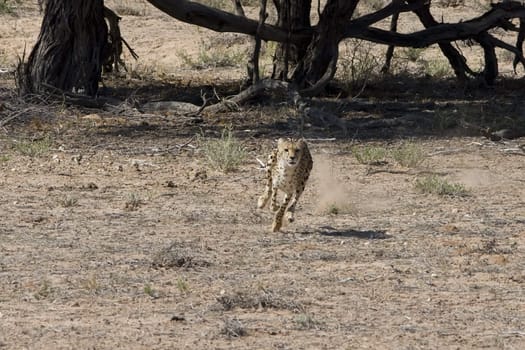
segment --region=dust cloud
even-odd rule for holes
[[[335,160],[325,156],[321,156],[314,160],[314,166],[312,176],[313,182],[316,186],[316,190],[318,199],[315,205],[315,211],[319,213],[329,213],[335,211],[339,213],[352,211],[352,207],[351,203],[352,199],[351,192],[345,185],[347,185],[340,179],[341,175],[341,170],[335,166]]]

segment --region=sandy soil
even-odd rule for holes
[[[271,212],[256,209],[257,198],[264,186],[256,158],[263,159],[278,137],[295,133],[299,122],[278,99],[270,103],[248,105],[241,111],[194,119],[168,113],[164,115],[141,114],[130,109],[112,112],[59,106],[29,105],[16,100],[12,81],[4,74],[0,81],[0,121],[12,115],[14,106],[24,112],[0,129],[0,349],[480,349],[519,349],[525,347],[525,205],[523,139],[495,143],[464,128],[437,130],[434,122],[448,115],[455,117],[504,116],[512,119],[521,114],[522,89],[477,90],[468,92],[448,80],[428,88],[428,81],[404,81],[402,88],[372,86],[357,100],[340,103],[331,98],[318,101],[320,106],[339,110],[340,116],[349,122],[414,114],[430,116],[426,123],[349,131],[348,138],[338,129],[306,124],[305,132],[314,158],[313,175],[298,206],[296,221],[277,234],[270,233]],[[224,80],[231,81],[243,68],[195,71],[182,67],[173,51],[185,45],[216,35],[175,22],[147,5],[125,2],[145,11],[142,16],[125,16],[122,22],[126,38],[137,49],[146,67],[155,61],[172,80],[153,81],[146,79],[108,80],[108,90],[124,97],[134,96],[141,101],[175,96],[198,99],[200,90],[211,92],[210,79],[231,72]],[[218,135],[230,123],[249,155],[237,171],[225,174],[210,168],[202,151],[203,142]],[[0,45],[8,61],[39,34],[36,7],[26,5],[18,17],[2,16]],[[352,151],[354,145],[398,150],[408,139],[426,155],[417,167],[403,168],[390,158],[383,165],[360,165]],[[414,187],[416,180],[433,173],[469,189],[464,198],[423,194]],[[218,86],[219,94],[235,91],[235,82]],[[373,108],[365,108],[358,102],[375,101]],[[181,38],[191,29],[196,36]]]

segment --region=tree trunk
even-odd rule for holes
[[[338,57],[338,46],[343,37],[343,30],[346,24],[350,19],[359,1],[355,0],[342,1],[336,0],[328,0],[321,14],[317,30],[312,39],[308,47],[306,54],[301,61],[294,73],[293,78],[294,83],[302,89],[312,90],[307,94],[317,94],[331,79],[335,73],[335,68]]]
[[[311,0],[273,0],[278,13],[277,26],[278,26],[289,33],[306,29],[311,28],[310,20]],[[283,43],[278,43],[275,51],[272,79],[286,80],[288,77],[288,73],[291,63],[292,67],[296,66],[300,59],[304,57],[309,43],[305,42],[293,44],[289,40]]]
[[[48,0],[46,3],[44,16],[38,40],[29,56],[24,72],[23,93],[37,93],[56,89],[62,91],[94,96],[98,89],[106,47],[108,31],[104,16],[103,0]]]

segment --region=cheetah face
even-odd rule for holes
[[[303,153],[304,146],[304,141],[300,140],[286,139],[281,138],[278,142],[278,146],[279,158],[286,166],[291,167],[295,167],[299,162]]]

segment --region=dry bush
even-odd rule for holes
[[[127,200],[126,200],[124,208],[129,211],[134,211],[138,209],[139,207],[145,203],[143,199],[140,196],[135,193],[130,193],[128,196]]]
[[[124,0],[118,3],[112,8],[118,15],[123,16],[145,16],[146,14],[146,7],[144,3],[143,2],[141,8],[137,8],[137,4],[135,3],[133,4],[129,1]]]
[[[358,39],[344,41],[342,53],[338,61],[338,65],[340,66],[338,76],[346,87],[347,90],[354,92],[362,91],[368,84],[371,80],[378,76],[379,70],[381,66],[379,59],[373,55],[374,51],[372,48],[372,44]]]
[[[224,323],[220,333],[227,336],[229,338],[234,338],[243,336],[247,335],[247,332],[245,328],[241,322],[236,318],[232,319],[226,318],[224,321]]]
[[[216,299],[224,310],[231,310],[237,307],[243,309],[256,309],[261,308],[282,309],[291,310],[295,312],[299,312],[303,310],[303,306],[299,303],[293,300],[290,300],[283,298],[268,290],[265,290],[258,293],[238,291],[228,295],[222,295]]]
[[[429,61],[424,59],[422,62],[425,72],[432,77],[438,79],[442,79],[453,75],[453,71],[448,61],[443,59],[439,58],[435,59]]]
[[[352,153],[356,159],[360,164],[373,165],[380,165],[386,163],[386,159],[388,155],[388,150],[383,147],[364,145],[360,146],[354,146],[350,149]]]
[[[219,170],[225,173],[235,171],[247,157],[247,153],[242,143],[233,136],[233,132],[231,128],[227,128],[223,130],[219,139],[208,139],[200,138],[201,147],[208,163],[213,168]]]
[[[406,48],[402,48],[402,55],[411,62],[417,62],[421,57],[425,49],[426,48],[415,48],[410,47]]]
[[[37,157],[46,154],[50,149],[53,143],[53,142],[49,136],[39,139],[26,141],[26,140],[14,143],[14,149],[23,155],[31,157]]]
[[[431,175],[416,180],[415,187],[423,193],[436,194],[442,196],[448,196],[457,197],[466,196],[468,193],[468,191],[463,184],[455,183],[451,183],[444,179],[436,175]]]
[[[180,242],[174,242],[168,247],[163,249],[153,257],[152,265],[156,267],[185,267],[183,268],[202,267],[209,266],[210,264],[204,257],[202,250],[197,244]]]
[[[247,55],[245,51],[240,49],[217,44],[209,42],[211,43],[201,43],[197,56],[193,57],[183,52],[178,52],[178,55],[184,64],[191,69],[199,70],[212,68],[241,67],[247,62]]]
[[[15,11],[16,9],[16,5],[21,3],[21,0],[0,0],[0,15],[3,14],[8,14],[12,15],[17,13]]]
[[[404,167],[414,168],[418,166],[426,157],[424,152],[422,148],[418,145],[414,143],[404,143],[399,147],[391,151],[392,158],[400,165]]]
[[[322,329],[323,323],[316,319],[311,315],[306,313],[301,313],[294,318],[294,321],[297,329],[302,330],[309,330],[311,329],[318,330]]]

